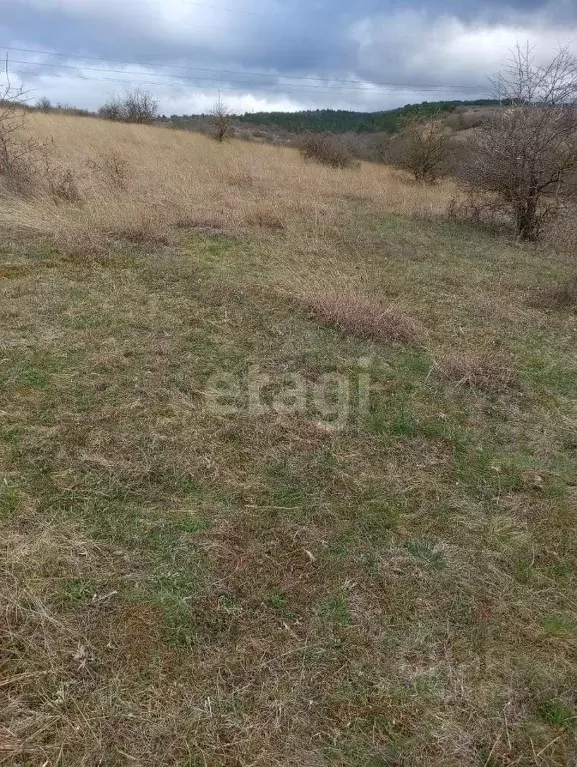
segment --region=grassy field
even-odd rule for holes
[[[305,164],[290,150],[236,143],[221,147],[197,135],[35,114],[31,129],[43,139],[53,135],[58,171],[76,186],[75,200],[4,197],[0,203],[0,471],[1,579],[0,763],[36,767],[118,765],[369,767],[559,767],[577,763],[576,517],[577,313],[552,307],[546,292],[575,275],[574,257],[523,245],[443,218],[454,186],[418,187],[384,166],[337,172]]]

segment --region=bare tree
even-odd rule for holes
[[[151,124],[158,118],[159,106],[157,99],[150,92],[138,88],[129,91],[122,96],[112,94],[109,99],[98,111],[98,115],[102,118],[110,120],[142,124]]]
[[[404,127],[400,140],[398,164],[413,174],[416,180],[432,183],[447,172],[447,161],[450,145],[450,138],[446,127],[436,115],[423,116],[417,113],[405,120]]]
[[[222,143],[229,138],[232,130],[231,119],[232,115],[231,112],[223,102],[219,93],[218,99],[210,113],[211,134],[217,142]]]
[[[36,103],[36,108],[41,111],[48,112],[52,109],[52,105],[50,101],[47,97],[41,97]]]
[[[538,63],[532,48],[517,46],[504,72],[492,80],[496,97],[503,103],[480,127],[469,148],[468,159],[464,165],[464,176],[472,193],[488,206],[495,206],[514,220],[517,237],[523,240],[537,240],[546,223],[561,212],[574,187],[573,175],[577,170],[577,60],[565,49],[561,49],[551,61],[544,65]]]
[[[121,100],[116,94],[112,94],[106,103],[101,106],[98,110],[98,116],[104,119],[115,121],[123,121],[123,112]]]
[[[123,118],[127,122],[142,124],[149,124],[154,122],[158,116],[159,107],[158,100],[148,91],[137,88],[126,93],[123,99]]]

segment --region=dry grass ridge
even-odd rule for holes
[[[370,200],[382,211],[428,215],[443,212],[455,189],[448,181],[433,193],[417,185],[399,184],[401,173],[382,166],[363,165],[355,174],[342,172],[336,194],[334,169],[305,164],[294,150],[236,142],[222,146],[198,134],[140,125],[127,125],[90,118],[82,119],[39,112],[29,116],[26,127],[37,143],[50,146],[50,166],[48,174],[41,159],[38,163],[33,194],[28,200],[12,196],[4,200],[0,212],[0,222],[11,227],[53,237],[55,243],[85,251],[106,249],[112,240],[126,238],[142,242],[170,241],[173,227],[202,227],[234,234],[247,234],[256,219],[275,222],[275,228],[295,229],[304,218],[339,216],[342,198]]]

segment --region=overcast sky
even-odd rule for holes
[[[120,93],[140,82],[158,97],[163,113],[197,113],[209,110],[220,90],[224,101],[236,111],[335,108],[377,110],[427,100],[488,97],[487,75],[499,70],[514,43],[530,41],[545,59],[561,45],[569,45],[577,54],[577,0],[305,0],[0,0],[0,50],[15,81],[20,77],[34,98],[45,96],[56,102],[94,109],[113,91]]]

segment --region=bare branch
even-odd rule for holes
[[[436,114],[424,116],[417,114],[406,119],[401,137],[400,155],[399,164],[413,174],[416,180],[432,183],[446,172],[447,161],[450,140],[448,131]]]
[[[532,47],[516,47],[506,68],[492,80],[496,95],[503,104],[475,135],[463,174],[470,188],[483,195],[491,206],[500,205],[502,210],[514,218],[517,235],[522,239],[538,239],[546,221],[562,212],[564,202],[575,186],[574,177],[577,171],[577,61],[567,49],[560,49],[552,60],[545,64],[538,63]]]
[[[156,98],[148,91],[137,88],[131,91],[127,91],[123,96],[119,96],[112,94],[109,99],[98,111],[100,117],[111,120],[141,124],[151,124],[158,118],[159,104]]]

